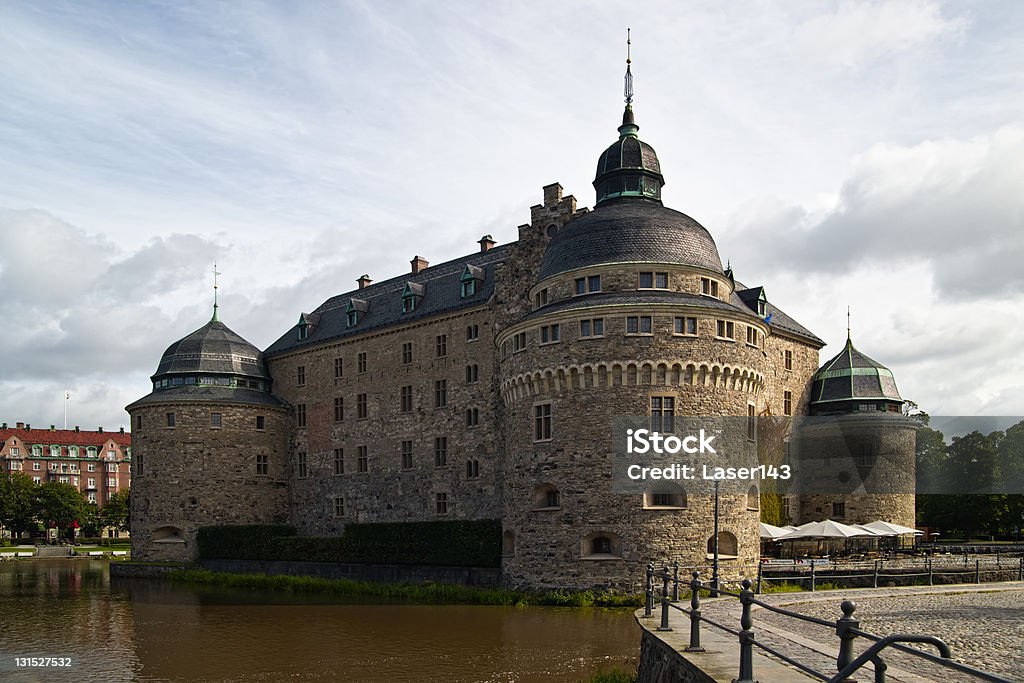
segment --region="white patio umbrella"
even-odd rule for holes
[[[902,535],[906,534],[923,535],[924,532],[911,528],[879,520],[862,526],[871,529],[884,531],[891,535]]]
[[[871,532],[849,526],[832,520],[827,519],[819,522],[811,522],[801,525],[798,528],[777,540],[787,540],[821,538],[847,538],[872,535]]]
[[[767,540],[775,540],[790,533],[789,529],[779,527],[761,522],[760,525],[760,538]]]
[[[884,537],[898,535],[893,532],[889,532],[877,529],[873,529],[865,525],[859,524],[849,525],[854,528],[863,530],[863,531],[867,532],[867,535],[874,536],[880,536]]]

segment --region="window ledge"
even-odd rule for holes
[[[544,439],[535,439],[534,442],[536,444],[541,444],[550,443],[554,440],[551,438],[548,438]]]
[[[651,332],[637,332],[633,333],[629,332],[625,332],[623,336],[632,337],[653,337],[655,333]]]
[[[602,554],[593,554],[581,557],[580,561],[623,561],[623,558],[617,555],[600,553]]]
[[[655,511],[672,511],[685,510],[688,508],[685,506],[643,506],[642,510]]]
[[[719,560],[734,560],[738,559],[738,555],[728,555],[719,553]],[[713,553],[707,553],[706,559],[711,560],[715,559]]]
[[[529,509],[532,512],[543,512],[558,511],[562,510],[562,506],[555,506],[551,507],[537,507]]]
[[[696,338],[700,335],[696,334],[684,333],[673,332],[672,335],[676,337],[681,337]]]
[[[561,343],[561,340],[554,340],[556,341],[541,342],[537,345],[540,346],[548,346]]]
[[[737,340],[733,338],[718,336],[717,334],[715,337],[716,340],[727,341],[732,343],[736,343]]]

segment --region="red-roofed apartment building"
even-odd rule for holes
[[[0,428],[0,473],[20,471],[32,477],[37,484],[54,481],[71,484],[80,490],[89,501],[101,506],[117,491],[127,490],[130,486],[131,436],[122,429],[118,432],[106,432],[101,428],[96,431],[62,430],[52,426],[48,429],[31,429],[29,425],[19,422],[12,429],[4,422]]]

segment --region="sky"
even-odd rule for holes
[[[744,285],[763,285],[770,300],[828,342],[822,363],[843,348],[849,305],[856,347],[893,370],[902,395],[935,415],[1023,415],[1024,393],[1024,3],[1008,0],[941,2],[937,0],[736,2],[316,2],[0,2],[0,362],[0,421],[63,426],[112,429],[129,423],[123,406],[145,394],[164,348],[210,320],[214,261],[219,272],[220,319],[262,349],[325,299],[351,289],[361,273],[380,281],[407,271],[414,254],[436,264],[475,251],[481,235],[512,242],[548,183],[558,182],[584,206],[592,206],[596,158],[616,137],[621,116],[626,27],[632,29],[634,107],[641,137],[657,150],[666,179],[663,202],[704,224]]]

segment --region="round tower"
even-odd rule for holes
[[[126,407],[131,417],[134,456],[132,466],[131,524],[133,558],[144,561],[192,561],[197,558],[196,535],[200,525],[277,523],[285,521],[287,514],[286,460],[289,424],[287,407],[270,393],[271,383],[260,351],[219,321],[215,312],[209,323],[167,347],[152,378],[153,392]]]
[[[714,497],[672,484],[657,485],[641,496],[612,492],[612,420],[617,416],[650,416],[652,423],[680,416],[736,416],[739,422],[764,411],[760,401],[768,364],[765,341],[771,327],[736,295],[732,275],[723,269],[717,248],[709,232],[693,218],[661,205],[661,188],[665,183],[654,148],[639,140],[632,107],[627,105],[618,139],[600,156],[594,186],[597,193],[594,211],[581,213],[551,237],[529,296],[533,310],[498,333],[502,397],[505,406],[504,573],[510,586],[640,589],[645,563],[678,560],[681,566],[709,565],[713,538]],[[734,576],[758,562],[759,501],[756,486],[750,491],[719,495],[722,575]]]
[[[795,524],[829,518],[848,524],[859,524],[882,520],[913,528],[915,524],[915,455],[917,422],[902,415],[903,404],[892,371],[855,348],[849,336],[842,351],[824,364],[813,376],[810,400],[811,417],[797,425],[794,441],[795,465],[800,491]]]

